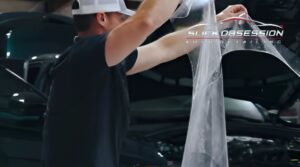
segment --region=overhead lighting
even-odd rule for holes
[[[19,93],[15,93],[14,92],[13,97],[15,97],[19,96]]]
[[[25,99],[19,99],[19,102],[25,103]]]
[[[10,38],[12,33],[12,30],[11,30],[6,34],[7,38]]]
[[[157,154],[161,157],[165,157],[159,152]]]
[[[7,51],[9,52],[6,52],[6,58],[9,58],[11,56],[11,52]]]

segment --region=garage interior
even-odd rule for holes
[[[0,167],[39,167],[40,165],[43,126],[48,97],[51,85],[51,78],[49,71],[66,47],[72,45],[76,32],[73,23],[71,11],[72,0],[0,0]],[[223,59],[224,90],[226,118],[228,157],[230,167],[300,167],[300,78],[281,61],[255,52],[236,52]],[[184,56],[172,62],[163,64],[152,69],[128,78],[131,105],[130,118],[130,128],[121,153],[120,167],[179,167],[181,164],[187,132],[192,101],[193,85],[193,77],[191,64],[188,56]],[[220,12],[229,5],[236,4],[242,4],[246,6],[251,17],[262,22],[283,25],[285,32],[282,44],[296,63],[300,57],[300,1],[296,0],[229,0],[227,1],[216,1],[216,11]],[[169,20],[143,43],[147,44],[161,37],[195,21],[198,13],[194,13],[190,20],[180,20],[175,27]],[[134,10],[138,7],[142,0],[126,0],[127,7]]]

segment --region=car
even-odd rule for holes
[[[300,87],[300,78],[282,62],[268,53],[250,50],[243,50],[231,52],[223,56],[222,62],[223,66],[227,134],[227,139],[230,167],[295,167],[300,166],[300,126],[297,118],[300,114],[296,107],[298,103]],[[8,48],[2,45],[0,67],[0,166],[7,167],[35,167],[40,166],[42,135],[44,117],[51,81],[51,68],[58,58],[61,51],[69,45],[71,45],[75,31],[72,27],[72,20],[61,16],[47,16],[41,13],[32,13],[27,16],[10,13],[7,20],[1,13],[0,18],[0,30],[2,21],[8,20],[5,25],[12,25],[16,28],[27,20],[33,20],[30,24],[44,23],[43,18],[54,18],[47,20],[56,25],[69,27],[63,31],[70,33],[62,44],[53,44],[50,39],[36,39],[44,43],[43,47],[36,46],[33,42],[28,44],[31,49],[13,48],[8,55]],[[130,114],[131,122],[127,137],[124,142],[121,157],[121,166],[127,167],[140,166],[179,167],[181,163],[185,142],[190,112],[192,92],[192,74],[189,60],[186,56],[174,61],[128,78],[131,103],[131,110]],[[145,44],[175,30],[169,21],[167,22],[147,40]],[[294,58],[299,56],[297,52],[298,41],[289,36],[283,42],[284,46],[292,50]],[[248,7],[250,12],[258,5],[258,1],[243,1]],[[288,34],[299,30],[299,25],[288,25],[287,30]],[[286,20],[289,12],[285,10],[280,10],[278,19]],[[2,37],[6,40],[11,28],[3,28]],[[269,1],[260,4],[270,7],[270,11],[278,12]],[[256,16],[257,20],[265,21],[266,18]],[[15,39],[22,40],[22,32]],[[217,9],[221,8],[222,4],[217,4]],[[52,50],[41,49],[48,46]],[[298,19],[295,17],[288,17],[288,19]]]

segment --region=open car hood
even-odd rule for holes
[[[264,52],[249,50],[242,50],[238,51],[234,51],[223,55],[222,63],[224,78],[224,89],[225,97],[250,101],[258,104],[268,109],[277,109],[279,110],[289,105],[293,104],[298,97],[300,86],[300,78],[284,63],[279,59],[270,54]],[[171,96],[186,95],[191,95],[192,91],[192,79],[191,68],[188,61],[188,57],[186,56],[173,62],[167,63],[151,70],[129,78],[129,87],[132,101],[137,101]]]
[[[273,109],[280,110],[295,102],[298,97],[300,89],[300,79],[292,69],[279,59],[272,55],[266,52],[250,50],[238,50],[223,55],[222,63],[224,79],[225,107],[226,115],[231,119],[237,119],[248,120],[258,122],[264,122],[267,118],[267,111]],[[169,71],[161,67],[151,70],[153,76],[147,74],[134,76],[130,81],[132,86],[131,92],[136,100],[131,105],[131,115],[137,120],[147,121],[186,120],[189,118],[191,102],[191,92],[184,90],[185,86],[180,85],[180,81],[189,76],[182,73],[182,70],[188,71],[191,68],[183,65],[189,63],[185,61],[179,62],[174,62],[164,65],[170,67]],[[178,82],[171,83],[173,78],[178,78]],[[177,76],[173,74],[174,70],[179,71]],[[150,94],[153,87],[157,90]],[[143,94],[136,93],[141,91]],[[161,95],[158,99],[157,94]],[[140,91],[141,84],[143,86]],[[147,98],[145,94],[149,94]],[[164,81],[171,81],[169,83]]]

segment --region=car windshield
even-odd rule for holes
[[[7,69],[3,67],[0,64],[0,76],[1,80],[0,85],[0,113],[5,112],[10,112],[9,107],[9,102],[12,97],[17,96],[21,93],[26,92],[32,93],[38,97],[40,97],[46,101],[46,98],[34,88],[29,84],[21,78],[16,75]]]
[[[66,48],[72,44],[75,35],[75,31],[72,25],[59,24],[53,23],[41,22],[37,22],[39,23],[35,23],[11,29],[10,31],[6,33],[6,39],[5,54],[1,56],[3,57],[15,59],[20,59],[24,60],[33,56],[49,53],[58,53],[63,52]]]

